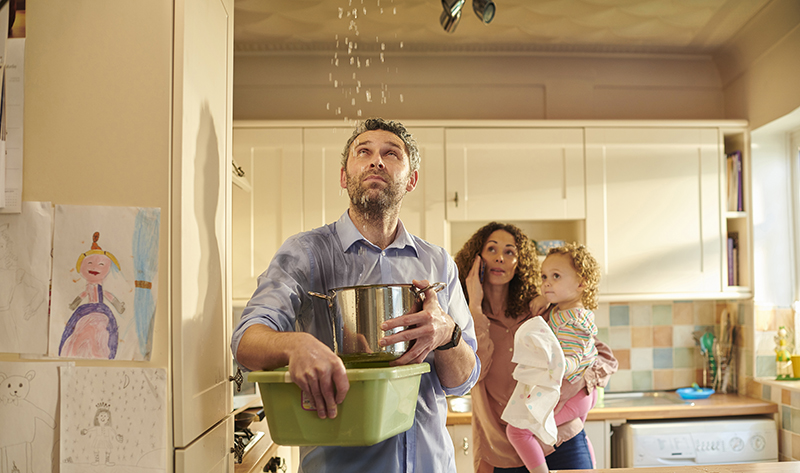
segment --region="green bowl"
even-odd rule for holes
[[[421,375],[431,370],[427,363],[390,367],[387,362],[345,363],[350,388],[345,399],[338,407],[338,416],[333,419],[320,419],[297,385],[292,382],[286,367],[271,371],[250,372],[247,376],[248,381],[258,383],[271,438],[276,444],[303,446],[366,446],[375,444],[409,429],[413,424]]]

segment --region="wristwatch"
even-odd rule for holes
[[[436,348],[436,350],[447,350],[456,347],[459,343],[461,339],[461,329],[456,322],[452,335],[451,340],[447,343],[443,345]]]

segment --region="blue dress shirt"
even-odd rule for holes
[[[415,279],[448,284],[437,295],[440,306],[462,329],[462,340],[476,352],[477,343],[472,320],[459,280],[455,263],[445,250],[408,233],[400,221],[395,241],[383,251],[360,234],[346,211],[337,222],[290,237],[280,248],[267,269],[258,279],[258,286],[243,312],[232,338],[231,347],[235,357],[243,332],[252,324],[263,324],[279,331],[308,331],[333,350],[333,335],[326,300],[308,295],[308,291],[327,294],[330,289],[366,284],[408,284]],[[409,430],[372,446],[364,447],[301,447],[300,472],[443,472],[456,473],[453,444],[446,429],[447,405],[445,395],[465,395],[477,381],[480,370],[479,358],[475,354],[475,365],[467,381],[460,386],[452,388],[442,386],[435,372],[435,350],[426,357],[432,371],[422,374],[414,423]]]

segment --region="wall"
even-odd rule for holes
[[[374,102],[352,107],[343,90],[335,88],[328,76],[336,71],[328,54],[298,54],[240,53],[236,55],[234,65],[234,119],[316,119],[357,118],[356,108],[362,109],[362,117],[377,115],[402,119],[710,119],[725,117],[722,89],[716,66],[710,57],[630,55],[600,55],[490,54],[466,53],[451,55],[386,53],[386,68],[373,67],[358,70],[364,88],[373,88]],[[386,103],[381,103],[377,95],[381,89],[387,94]],[[335,108],[342,106],[343,115],[335,115]]]

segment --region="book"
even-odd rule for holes
[[[728,154],[726,158],[727,195],[727,209],[730,211],[744,211],[743,198],[743,186],[742,163],[742,156],[740,151],[735,151]]]
[[[739,286],[739,274],[738,255],[739,251],[738,244],[738,232],[729,232],[727,240],[727,254],[728,286]]]

